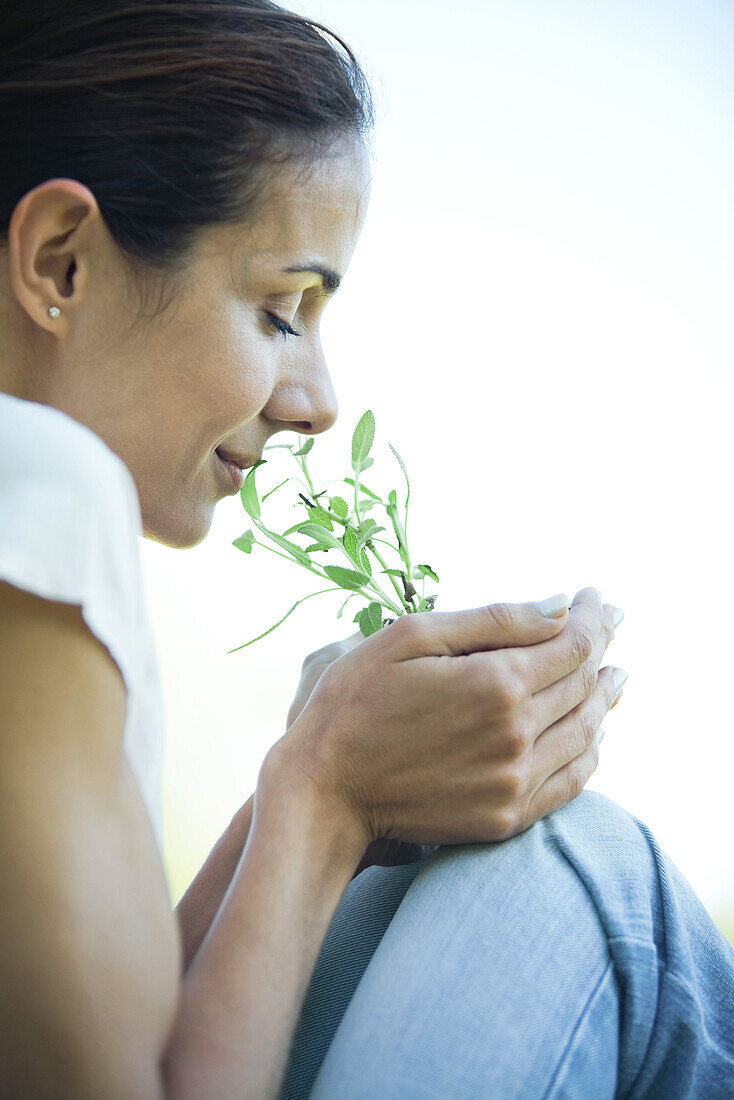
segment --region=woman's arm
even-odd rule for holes
[[[252,824],[242,856],[221,905],[184,978],[174,1027],[162,1064],[166,1100],[229,1100],[232,1096],[264,1100],[278,1095],[300,1009],[319,951],[339,901],[369,840],[353,818],[334,806],[291,766],[283,768],[272,749],[259,774]]]
[[[253,794],[234,816],[226,830],[212,850],[206,861],[181,898],[175,910],[180,930],[183,958],[183,974],[187,972],[224,898],[241,857],[250,830],[254,804]]]

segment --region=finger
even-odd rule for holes
[[[499,603],[456,612],[434,612],[402,616],[385,631],[381,631],[370,637],[391,646],[398,660],[440,656],[463,656],[485,651],[535,645],[552,637],[563,629],[567,617],[568,597],[561,593],[558,598],[557,611],[547,615],[533,602],[515,604]]]
[[[585,751],[552,774],[540,787],[530,801],[528,808],[528,825],[562,807],[579,795],[598,765],[600,736],[597,736]]]
[[[536,740],[532,749],[531,773],[532,777],[532,788],[537,791],[552,775],[587,751],[593,743],[609,711],[620,698],[624,687],[615,688],[613,677],[616,670],[614,666],[607,666],[600,671],[597,685],[594,691],[573,710],[543,732]]]
[[[522,680],[527,691],[532,694],[540,691],[577,669],[590,657],[597,637],[603,629],[603,610],[599,591],[594,588],[584,588],[576,595],[569,611],[568,618],[563,630],[551,638],[529,649],[516,649],[507,655],[511,671]]]
[[[609,644],[615,633],[614,619],[616,608],[608,603],[603,608],[602,628],[594,640],[591,656],[575,670],[546,688],[534,694],[529,704],[528,711],[531,716],[531,727],[540,734],[568,714],[593,692],[597,685],[600,667]]]

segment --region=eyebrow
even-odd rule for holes
[[[331,296],[339,287],[341,283],[341,276],[331,269],[317,263],[308,262],[302,265],[297,265],[284,269],[284,273],[312,273],[321,277],[323,291]]]

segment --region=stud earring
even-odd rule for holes
[[[51,318],[57,318],[60,314],[60,309],[56,306],[52,306],[48,308],[48,313]]]

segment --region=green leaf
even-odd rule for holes
[[[367,607],[363,608],[355,620],[359,622],[360,631],[367,638],[382,628],[382,612],[381,605],[375,601],[370,603]]]
[[[290,478],[287,478],[283,481],[273,489],[271,490],[262,497],[262,502],[268,499],[268,497],[274,493],[280,488],[291,480]]]
[[[374,462],[374,458],[368,456],[363,462],[361,466],[361,470],[365,470],[372,466]]]
[[[352,466],[355,471],[365,468],[363,464],[371,449],[374,440],[375,430],[375,418],[371,410],[367,410],[362,417],[356,427],[352,438]]]
[[[370,490],[360,481],[360,492],[363,492],[377,502],[382,503],[382,498]],[[347,477],[342,480],[354,488],[355,483],[354,479]]]
[[[340,496],[331,497],[330,503],[330,507],[334,512],[337,515],[341,518],[345,518],[348,514],[349,508],[346,501]]]
[[[344,550],[358,568],[361,564],[359,555],[358,538],[356,533],[352,527],[348,526],[344,529],[343,542]]]
[[[278,626],[282,624],[289,615],[294,611],[296,607],[307,600],[323,594],[327,592],[336,591],[333,589],[323,589],[303,597],[295,603],[291,607],[282,618],[266,631],[246,643],[227,652],[228,655],[248,646],[259,640],[275,630]]]
[[[420,612],[432,611],[434,609],[434,605],[438,597],[437,594],[423,598],[420,602],[417,611]]]
[[[332,548],[322,545],[324,544],[319,543],[315,543],[310,546],[306,547],[304,551],[305,553],[309,554],[316,551],[323,551],[325,552]]]
[[[299,449],[293,452],[293,456],[303,456],[307,455],[315,444],[315,437],[310,437],[303,446]]]
[[[393,508],[397,508],[397,490],[391,490],[388,497],[389,503]]]
[[[302,524],[296,529],[302,534],[316,540],[323,546],[327,548],[332,548],[341,549],[342,545],[340,540],[330,533],[324,528],[317,524],[307,522]]]
[[[232,545],[246,553],[250,554],[255,540],[255,536],[252,530],[248,529],[245,533],[235,540],[233,541]]]
[[[286,613],[283,617],[270,628],[241,646],[226,652],[229,654],[236,652],[240,649],[246,647],[263,638],[273,631],[287,619],[290,614],[294,611],[301,601],[297,601]]]
[[[358,531],[358,549],[361,550],[365,543],[375,534],[386,530],[384,527],[378,526],[375,520],[370,517],[363,521]]]
[[[300,531],[301,529],[308,521],[302,519],[287,529],[283,534],[286,537],[296,531]]]
[[[415,566],[414,573],[428,577],[438,583],[439,583],[439,577],[429,565],[423,564],[419,564]]]
[[[410,485],[408,477],[407,470],[403,461],[401,457],[394,446],[389,442],[390,449],[391,449],[401,468],[405,478],[408,492],[408,495],[410,492]]]
[[[386,509],[388,515],[391,520],[394,532],[398,541],[401,554],[407,556],[407,546],[405,533],[399,517],[396,498],[396,493],[393,489],[389,495],[390,502]]]
[[[368,557],[365,549],[362,549],[360,553],[360,558],[358,564],[361,564],[363,571],[372,576],[372,568]]]
[[[403,571],[398,569],[390,568],[380,571],[382,573],[399,578],[403,576]]]
[[[311,569],[311,562],[304,550],[284,537],[269,531],[265,531],[268,537],[283,549],[285,549],[297,562]]]
[[[324,509],[319,506],[308,509],[308,515],[309,521],[318,524],[326,529],[330,531],[334,530],[332,519]]]
[[[260,460],[252,467],[247,476],[243,487],[240,494],[243,505],[246,511],[255,519],[260,519],[260,503],[258,498],[254,475],[256,470],[260,465],[265,464],[266,460]]]
[[[357,590],[362,588],[365,584],[369,583],[370,577],[364,573],[338,566],[325,565],[324,571],[330,579],[343,588],[349,590]]]

